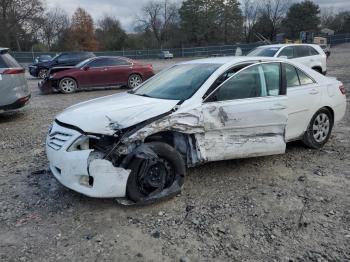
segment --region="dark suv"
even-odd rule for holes
[[[87,59],[95,56],[93,53],[89,52],[63,52],[65,53],[61,53],[56,56],[51,60],[42,62],[35,63],[29,66],[29,72],[32,76],[37,77],[43,79],[47,76],[49,71],[52,67],[69,66],[74,66],[79,63]]]

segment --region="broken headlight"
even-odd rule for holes
[[[90,148],[90,138],[87,136],[81,136],[76,140],[75,140],[72,144],[67,150],[68,152],[84,150],[89,150]]]

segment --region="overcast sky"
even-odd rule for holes
[[[132,31],[134,27],[134,21],[140,13],[142,6],[150,0],[47,0],[43,2],[45,2],[49,8],[53,7],[59,7],[67,11],[70,15],[74,12],[77,7],[82,7],[88,11],[93,17],[95,21],[105,14],[111,15],[117,18],[121,23],[124,29],[128,31]],[[314,2],[318,4],[323,8],[333,8],[335,11],[340,10],[350,10],[350,0],[314,0]],[[180,3],[183,1],[181,0],[173,0]],[[293,0],[296,1],[301,1],[299,0]]]

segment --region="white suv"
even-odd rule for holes
[[[326,62],[327,60],[327,56],[324,52],[320,46],[312,44],[277,44],[275,45],[270,45],[260,46],[252,50],[247,56],[252,56],[275,57],[293,59],[293,60],[303,64],[325,75],[327,71],[327,66]]]

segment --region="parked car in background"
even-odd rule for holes
[[[345,89],[342,83],[333,78],[328,78],[301,64],[291,60],[241,56],[212,58],[183,62],[161,72],[137,88],[129,91],[84,102],[69,108],[57,116],[47,137],[46,150],[52,173],[66,187],[91,197],[109,197],[126,198],[135,202],[146,202],[153,201],[179,193],[186,177],[186,168],[199,165],[205,162],[280,154],[285,153],[287,141],[302,140],[309,148],[320,148],[329,140],[334,124],[342,119],[346,111],[346,100]]]
[[[260,46],[252,50],[247,56],[258,56],[267,57],[284,58],[291,59],[295,61],[305,65],[315,70],[320,73],[325,75],[327,71],[327,56],[319,45],[311,44],[278,44],[274,45],[270,45]]]
[[[52,60],[52,57],[49,55],[41,55],[37,57],[34,59],[34,65],[35,63],[46,62]]]
[[[51,69],[48,77],[39,84],[40,90],[44,93],[49,93],[53,91],[59,91],[67,94],[72,93],[81,88],[103,87],[114,86],[126,86],[133,89],[154,75],[152,64],[143,64],[133,60],[123,57],[105,56],[90,58],[73,67],[55,67]]]
[[[161,51],[161,53],[157,56],[161,59],[170,59],[174,58],[174,55],[168,51]]]
[[[17,109],[23,107],[29,102],[30,98],[30,93],[25,76],[25,70],[9,53],[9,48],[0,48],[0,112]]]
[[[66,53],[61,53],[56,56],[55,57],[48,61],[38,62],[33,64],[29,66],[29,72],[32,76],[37,77],[43,79],[47,76],[49,71],[52,67],[63,66],[74,66],[83,61],[87,59],[95,56],[93,53],[89,52],[64,52]]]

